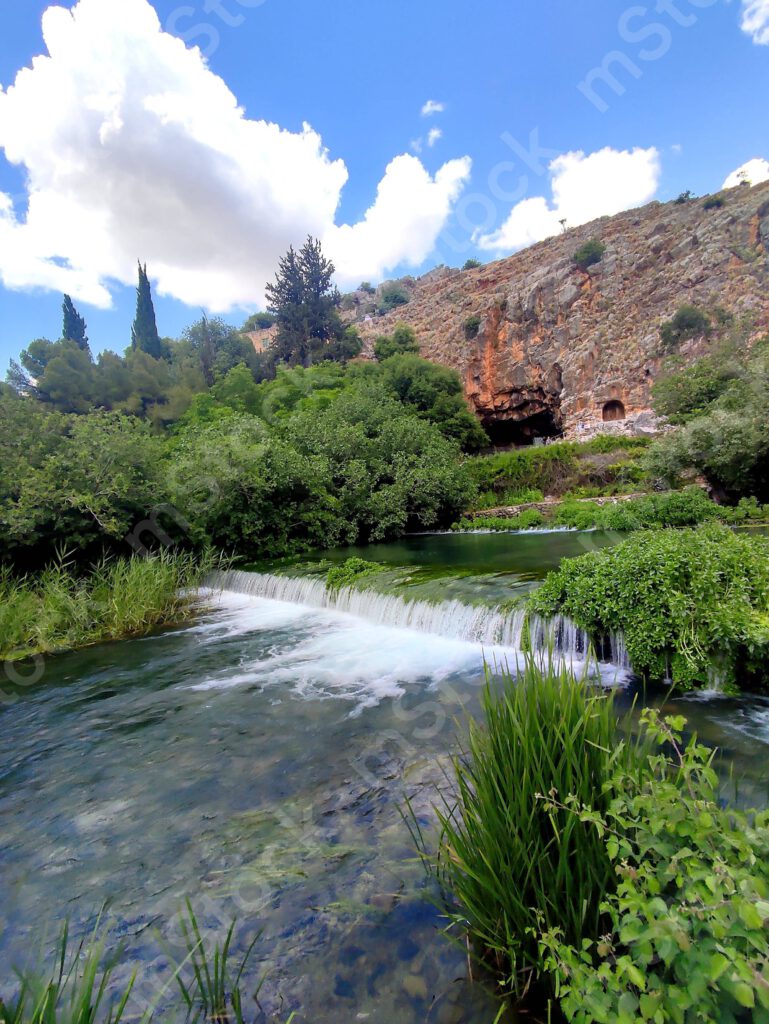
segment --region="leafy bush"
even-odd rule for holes
[[[656,380],[651,391],[655,412],[666,417],[674,424],[682,424],[701,414],[717,399],[726,392],[730,384],[739,374],[739,369],[729,361],[725,361],[711,356],[707,356],[695,361],[692,365],[672,371]]]
[[[378,362],[382,362],[395,355],[412,354],[419,354],[419,346],[415,331],[408,325],[404,323],[397,323],[391,336],[382,335],[376,339],[374,347],[375,356]]]
[[[661,680],[669,676],[683,688],[712,683],[716,673],[726,684],[766,682],[769,650],[769,538],[739,536],[722,524],[710,523],[695,529],[635,533],[616,547],[565,560],[529,599],[531,610],[546,617],[564,613],[596,638],[611,632],[622,632],[634,670],[652,679]]]
[[[684,718],[661,719],[654,710],[642,714],[641,727],[667,753],[649,754],[646,774],[620,772],[613,780],[614,801],[603,811],[576,796],[566,795],[544,800],[547,811],[561,814],[569,810],[599,837],[619,879],[616,891],[607,895],[601,908],[608,920],[603,937],[576,944],[558,924],[540,936],[544,970],[551,972],[565,1017],[576,1024],[647,1021],[655,1023],[701,1021],[769,1021],[769,814],[723,808],[719,802],[712,752],[692,741],[683,748]]]
[[[585,824],[569,810],[546,809],[539,795],[551,793],[574,794],[578,801],[608,814],[612,795],[607,785],[619,763],[630,769],[629,748],[615,745],[615,720],[611,697],[591,690],[568,671],[551,664],[542,669],[528,656],[513,677],[505,674],[499,694],[488,681],[482,700],[485,725],[470,722],[467,747],[453,763],[457,790],[456,804],[447,796],[438,812],[441,828],[437,854],[422,848],[422,856],[453,898],[447,913],[457,930],[468,931],[476,950],[507,990],[520,995],[543,970],[543,956],[537,938],[539,930],[559,928],[578,948],[584,938],[595,939],[600,933],[600,903],[613,885],[612,863],[603,840],[592,824]]]
[[[726,200],[722,193],[717,193],[706,198],[703,204],[704,210],[719,209],[725,205]]]
[[[382,571],[383,566],[357,557],[353,557],[340,564],[331,567],[328,571],[326,577],[326,584],[329,590],[335,590],[355,584],[362,578]]]
[[[248,317],[243,326],[242,330],[245,332],[250,332],[268,329],[274,325],[277,321],[275,314],[267,312],[258,312]]]
[[[481,491],[495,491],[497,498],[492,504],[502,504],[506,491],[523,491],[531,489],[547,494],[560,494],[586,482],[597,485],[603,494],[610,482],[605,469],[593,465],[589,457],[619,451],[627,452],[629,462],[636,455],[640,456],[650,443],[649,439],[601,435],[586,442],[559,442],[545,446],[534,446],[475,459],[470,463],[470,470]]]
[[[480,315],[474,314],[466,319],[464,323],[464,329],[465,335],[468,340],[472,340],[478,335],[480,327],[482,321]]]
[[[464,271],[481,267],[482,265],[481,261],[473,258],[467,259],[461,269]]]
[[[574,254],[573,261],[576,266],[583,271],[587,271],[592,266],[600,262],[606,251],[606,245],[599,240],[595,239],[590,239],[581,246]]]
[[[686,190],[678,195],[676,199],[675,198],[675,203],[679,205],[683,205],[690,201],[693,198],[693,194],[691,190]]]
[[[388,313],[399,306],[407,304],[410,300],[410,295],[403,285],[396,282],[389,282],[382,287],[380,295],[379,311],[384,314]]]
[[[708,315],[692,305],[682,305],[672,319],[662,324],[660,328],[660,334],[663,344],[667,350],[671,350],[687,339],[709,334],[711,330],[711,323]]]
[[[376,289],[372,286],[370,282],[365,281],[360,284],[359,289],[367,294],[371,295],[375,294]]]
[[[380,371],[383,381],[405,407],[416,411],[419,416],[435,424],[445,436],[456,441],[464,451],[471,452],[476,451],[488,444],[488,437],[473,413],[468,408],[463,395],[460,377],[456,371],[427,361],[412,354],[391,355],[383,364]]]
[[[469,532],[477,530],[487,530],[503,532],[512,532],[540,527],[546,523],[545,516],[539,511],[535,509],[526,509],[516,516],[510,517],[477,516],[472,519],[464,518],[452,525],[452,530],[459,532]]]

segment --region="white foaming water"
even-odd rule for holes
[[[217,572],[210,580],[211,585],[224,590],[284,603],[291,607],[301,606],[345,613],[378,625],[429,634],[451,640],[504,648],[516,652],[521,650],[525,613],[523,608],[508,612],[496,607],[468,605],[456,600],[434,603],[347,587],[331,590],[318,578],[284,576],[237,571]],[[588,658],[590,643],[586,632],[562,615],[548,621],[533,617],[529,624],[531,644],[534,650],[551,650],[568,662],[583,662]],[[618,634],[611,634],[599,655],[601,661],[624,673],[631,670],[623,638]]]
[[[230,665],[189,687],[196,691],[221,691],[236,687],[274,687],[279,695],[287,691],[306,699],[340,698],[355,703],[353,715],[388,698],[396,699],[404,694],[407,683],[440,684],[458,672],[482,675],[485,658],[489,663],[514,667],[515,652],[496,646],[485,648],[476,643],[425,634],[413,630],[377,625],[346,613],[225,591],[209,600],[214,612],[209,620],[196,627],[204,642],[255,634],[269,638],[269,645],[259,651],[246,644],[237,671]]]

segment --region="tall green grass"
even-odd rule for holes
[[[600,935],[602,899],[613,886],[614,870],[597,830],[568,811],[546,810],[544,797],[574,795],[579,802],[604,812],[612,798],[608,783],[620,765],[632,770],[637,755],[633,746],[617,741],[617,725],[612,696],[576,678],[569,669],[552,664],[540,665],[529,655],[514,676],[506,673],[500,686],[489,677],[483,697],[484,724],[471,722],[466,748],[454,762],[454,795],[438,808],[441,830],[437,852],[421,851],[430,869],[435,871],[448,897],[447,914],[455,927],[468,934],[478,954],[493,971],[503,989],[520,998],[544,973],[538,937],[545,929],[558,928],[574,944]]]
[[[119,956],[105,956],[104,941],[98,937],[98,925],[90,937],[73,946],[66,923],[56,946],[56,960],[53,970],[47,971],[41,967],[16,971],[18,988],[11,1000],[5,1003],[0,996],[0,1024],[118,1024],[127,1017],[126,1009],[136,976],[135,972],[118,992],[113,991],[112,980]]]
[[[104,559],[86,573],[79,573],[63,559],[34,576],[15,577],[8,568],[0,568],[0,659],[9,660],[81,647],[95,642],[144,634],[154,627],[182,620],[190,611],[195,599],[193,592],[214,562],[213,556],[165,552],[145,558]]]
[[[241,987],[242,977],[261,932],[257,933],[239,962],[233,962],[231,946],[236,921],[232,922],[222,942],[205,943],[191,902],[187,899],[180,923],[186,951],[184,959],[178,964],[173,955],[169,956],[169,975],[140,1015],[130,1001],[137,977],[135,970],[126,982],[118,983],[114,976],[123,952],[121,945],[109,953],[102,935],[100,918],[91,934],[77,943],[72,942],[68,926],[64,925],[55,949],[55,961],[52,968],[45,968],[42,957],[35,967],[16,971],[15,993],[8,999],[0,995],[0,1024],[119,1024],[129,1020],[134,1024],[149,1024],[156,1020],[181,1019],[219,1024],[247,1024]],[[181,992],[183,1013],[176,1013],[173,1004],[159,1011],[158,1006],[175,980]],[[264,979],[251,995],[255,1001]],[[4,987],[4,979],[0,978],[0,990]],[[286,1024],[294,1019],[293,1013]]]

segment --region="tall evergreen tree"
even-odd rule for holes
[[[319,357],[330,354],[329,346],[343,335],[343,329],[338,313],[340,295],[332,283],[335,266],[323,256],[320,242],[310,236],[298,253],[291,247],[282,259],[274,282],[266,286],[269,309],[276,317],[278,328],[275,344],[277,357],[291,364],[307,366]]]
[[[162,355],[162,347],[156,323],[156,319],[149,280],[147,275],[146,266],[139,263],[139,277],[137,291],[137,300],[136,315],[132,328],[132,348],[140,350],[156,359],[160,359]]]
[[[86,332],[87,328],[85,320],[78,312],[74,305],[70,296],[65,293],[62,306],[63,315],[62,340],[74,341],[82,351],[86,352],[90,356],[90,349]]]

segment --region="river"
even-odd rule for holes
[[[48,940],[65,917],[78,934],[92,927],[101,908],[112,939],[127,943],[122,975],[141,964],[139,995],[148,999],[166,973],[163,941],[177,948],[179,909],[189,895],[206,934],[215,934],[237,915],[236,942],[241,951],[262,928],[246,979],[252,989],[265,974],[257,1020],[285,1021],[292,1010],[302,1011],[298,1020],[491,1024],[496,1012],[493,996],[468,981],[465,951],[441,935],[442,923],[400,814],[407,796],[426,824],[464,715],[476,713],[485,660],[514,663],[514,649],[458,637],[444,615],[440,631],[409,628],[326,607],[228,592],[207,595],[207,609],[192,625],[146,638],[96,647],[49,659],[36,686],[3,686],[0,767],[0,965],[0,985],[8,981],[10,964],[24,963],[47,927]],[[430,594],[473,607],[531,587],[564,556],[614,540],[597,534],[560,534],[417,537],[397,545],[323,554],[324,560],[358,555],[407,568],[418,601]],[[706,695],[666,702],[687,715],[706,740],[723,748],[746,795],[763,800],[769,751],[769,700]],[[619,666],[607,663],[600,668],[604,684],[621,684],[620,705],[629,706],[635,689]]]

